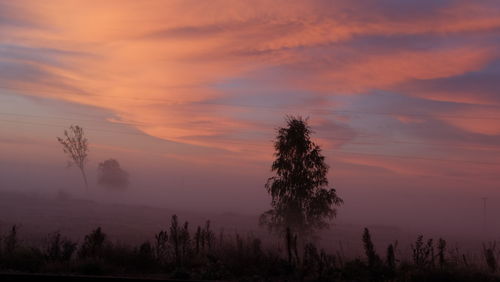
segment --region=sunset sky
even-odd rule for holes
[[[323,149],[330,168],[330,182],[346,200],[345,210],[354,213],[363,204],[365,213],[380,206],[395,207],[443,201],[472,198],[473,205],[479,206],[481,197],[500,199],[500,3],[495,0],[314,0],[310,1],[218,0],[144,0],[56,0],[50,1],[0,0],[0,182],[4,189],[38,185],[29,189],[67,189],[52,177],[63,173],[74,194],[83,189],[77,170],[65,170],[66,160],[56,139],[70,124],[79,124],[86,130],[91,146],[88,170],[93,174],[99,162],[111,157],[119,160],[132,176],[131,193],[139,202],[185,206],[188,201],[205,208],[255,213],[267,208],[270,204],[264,186],[273,158],[272,139],[287,114],[307,117],[315,132],[314,139]],[[389,207],[380,217],[391,214]]]

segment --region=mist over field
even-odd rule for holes
[[[258,216],[268,208],[270,200],[263,185],[269,172],[265,171],[260,175],[244,176],[215,169],[206,175],[196,174],[192,176],[181,174],[182,167],[156,171],[141,172],[145,167],[134,167],[132,163],[125,167],[132,177],[130,186],[122,190],[110,190],[95,184],[96,173],[89,173],[91,185],[87,192],[83,186],[78,172],[63,165],[55,165],[38,168],[34,165],[16,165],[2,166],[2,173],[10,172],[1,176],[3,188],[0,192],[0,229],[6,231],[14,224],[20,225],[20,234],[34,240],[39,240],[51,232],[58,231],[77,240],[93,228],[100,226],[118,241],[137,242],[145,238],[151,238],[155,232],[168,226],[171,215],[176,214],[183,220],[188,220],[193,228],[209,219],[217,231],[259,234],[272,242],[278,242],[278,238],[268,234],[266,228],[258,225]],[[340,180],[335,186],[345,201],[330,229],[321,233],[321,245],[327,248],[338,249],[340,244],[344,244],[352,255],[361,255],[360,237],[364,227],[369,227],[377,244],[383,249],[386,244],[398,240],[400,244],[409,246],[419,234],[432,238],[442,237],[472,252],[477,252],[483,241],[493,240],[500,230],[493,217],[500,210],[493,204],[496,199],[488,197],[485,222],[483,201],[480,197],[472,201],[467,194],[450,196],[418,190],[419,186],[401,183],[407,189],[415,189],[412,193],[392,192],[391,187],[372,185],[360,180],[344,188]],[[219,188],[223,185],[233,187],[233,191]],[[224,181],[215,181],[222,176]]]

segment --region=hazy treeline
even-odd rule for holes
[[[297,235],[288,230],[280,247],[265,246],[260,239],[252,235],[228,234],[213,231],[208,220],[204,226],[190,227],[188,222],[181,223],[174,214],[171,219],[169,228],[158,232],[149,240],[137,245],[130,245],[112,241],[100,227],[85,235],[81,242],[75,242],[56,232],[48,235],[44,244],[34,246],[19,239],[19,229],[13,225],[9,231],[1,236],[0,261],[0,269],[4,272],[34,272],[68,274],[132,276],[190,279],[256,281],[265,280],[283,281],[437,281],[500,281],[497,275],[497,253],[495,244],[484,245],[482,251],[484,264],[469,260],[466,255],[453,248],[449,250],[445,240],[441,239],[436,241],[419,236],[411,247],[411,255],[410,259],[401,257],[397,242],[390,244],[384,252],[378,252],[373,244],[369,230],[365,229],[360,241],[365,251],[365,256],[360,258],[346,258],[341,252],[329,253],[311,243],[302,243],[297,241]]]

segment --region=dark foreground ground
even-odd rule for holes
[[[99,204],[90,201],[28,197],[15,194],[1,194],[0,202],[0,281],[205,281],[419,281],[500,281],[498,261],[500,254],[494,242],[476,245],[474,254],[452,241],[430,236],[423,237],[411,236],[407,244],[395,241],[402,236],[397,229],[389,227],[369,228],[370,237],[364,236],[362,228],[345,225],[336,225],[332,233],[327,234],[322,242],[299,244],[281,237],[266,238],[265,231],[257,231],[256,217],[227,214],[217,215],[201,215],[179,213],[179,217],[173,216],[174,212],[166,209]],[[213,216],[215,223],[207,222]]]
[[[141,281],[148,282],[146,281],[183,282],[205,282],[210,280],[188,280],[153,278],[126,277],[112,276],[96,276],[74,275],[62,275],[40,274],[24,274],[0,273],[0,281],[52,281],[56,282],[63,281],[74,282],[97,281],[124,281],[128,282]],[[431,281],[442,282],[467,281],[475,281],[479,282],[484,281],[500,281],[500,278],[489,277],[485,277],[481,275],[476,276],[462,277],[452,275],[436,276],[408,277],[404,279],[392,280],[384,280],[387,281]],[[282,279],[284,280],[276,279],[267,279],[263,278],[254,281],[292,281],[294,280]],[[319,281],[377,281],[372,279],[364,280],[331,280],[327,279]],[[225,280],[228,281],[253,281],[252,279],[236,280]]]
[[[102,276],[95,276],[73,275],[62,275],[40,274],[6,273],[0,273],[0,281],[53,281],[57,282],[62,281],[74,282],[87,281],[125,281],[129,282],[140,281],[154,281],[177,282],[182,281],[186,282],[190,281],[192,282],[205,281],[203,280],[180,280],[172,279],[150,278],[140,278],[124,277]]]

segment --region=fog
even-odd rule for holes
[[[210,219],[216,229],[245,234],[249,232],[270,238],[266,230],[258,226],[258,215],[270,208],[270,199],[263,185],[270,174],[269,169],[263,161],[262,170],[255,164],[244,170],[226,165],[222,166],[195,165],[180,161],[173,164],[156,157],[144,157],[140,160],[124,155],[118,159],[121,165],[130,175],[130,186],[114,191],[96,184],[97,161],[90,162],[87,166],[90,187],[86,191],[78,168],[65,166],[64,155],[59,151],[61,158],[45,164],[26,161],[1,161],[0,166],[0,204],[1,208],[0,227],[3,233],[13,223],[21,226],[21,233],[31,240],[38,240],[50,232],[59,231],[75,238],[80,238],[94,227],[101,226],[116,240],[137,242],[152,237],[155,232],[167,228],[172,215],[177,214],[181,220],[188,220],[192,229]],[[421,233],[427,238],[442,237],[472,252],[480,251],[481,243],[495,239],[500,230],[493,215],[500,211],[495,197],[488,197],[485,211],[481,195],[477,191],[464,189],[467,183],[457,187],[438,189],[436,179],[431,179],[408,182],[405,178],[379,176],[374,178],[335,177],[335,171],[343,172],[342,164],[332,164],[330,181],[344,201],[330,229],[322,232],[321,244],[327,248],[339,249],[339,243],[349,247],[349,251],[356,255],[361,249],[361,232],[364,227],[370,227],[375,242],[383,249],[384,245],[397,240],[407,246]]]
[[[34,99],[13,95],[6,95],[1,106],[8,112],[10,107],[24,109],[28,107],[33,115],[14,120],[21,123],[2,123],[2,133],[0,137],[0,198],[1,202],[0,225],[2,230],[13,224],[21,224],[23,234],[39,238],[44,234],[58,230],[65,231],[78,238],[99,224],[121,240],[129,240],[132,232],[135,241],[142,236],[151,236],[161,228],[166,228],[172,213],[191,221],[192,227],[209,219],[220,229],[254,232],[266,237],[268,233],[257,225],[259,215],[270,208],[270,198],[264,186],[268,177],[272,176],[270,169],[273,158],[272,142],[276,126],[282,125],[282,115],[270,120],[259,135],[257,148],[252,142],[255,132],[243,138],[244,142],[237,148],[206,147],[152,137],[132,126],[109,121],[113,114],[98,108],[45,99]],[[395,240],[409,244],[419,234],[429,237],[442,237],[478,252],[482,242],[498,238],[500,227],[493,216],[500,211],[497,173],[494,166],[486,164],[412,159],[383,158],[367,155],[347,155],[327,150],[333,145],[327,141],[345,133],[340,127],[330,123],[318,124],[312,119],[316,132],[313,138],[325,149],[326,163],[330,166],[329,175],[330,186],[335,188],[344,201],[330,230],[323,233],[322,245],[336,249],[340,241],[349,243],[352,249],[359,248],[362,229],[366,226],[372,230],[374,240],[382,245]],[[89,160],[86,166],[90,186],[87,192],[77,167],[67,167],[68,159],[56,139],[74,121],[84,128],[90,144]],[[111,158],[116,159],[130,175],[130,185],[125,189],[111,190],[96,184],[98,163]],[[373,147],[370,152],[419,156],[421,152],[416,148],[407,149],[387,143],[385,148]],[[358,145],[340,143],[334,146],[363,152],[363,143],[352,142]],[[57,116],[70,116],[69,120],[50,120],[47,111]],[[447,154],[464,153],[462,148],[455,148]],[[442,153],[429,150],[425,155]],[[36,115],[43,116],[45,120],[38,121]],[[487,197],[485,210],[483,204],[483,197]],[[433,134],[442,130],[431,128]],[[141,214],[147,208],[150,214]]]

